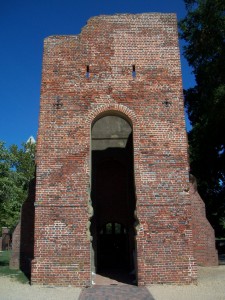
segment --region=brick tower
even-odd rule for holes
[[[130,272],[134,270],[138,285],[146,285],[152,283],[193,283],[196,279],[196,270],[193,248],[191,204],[189,193],[189,174],[183,102],[182,87],[176,16],[172,14],[147,13],[134,15],[127,14],[95,17],[90,19],[79,35],[69,36],[52,36],[45,39],[43,66],[40,114],[37,150],[37,172],[35,214],[35,238],[34,259],[32,263],[32,283],[83,286],[91,285],[93,273],[119,266]]]

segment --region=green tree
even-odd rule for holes
[[[20,215],[20,210],[23,203],[27,197],[28,193],[28,189],[29,183],[34,177],[35,171],[35,144],[31,143],[22,144],[22,148],[19,148],[15,145],[10,146],[7,150],[3,142],[0,142],[0,227],[5,226],[12,228],[15,226],[19,219]]]
[[[189,144],[191,171],[196,177],[200,194],[206,203],[207,215],[215,230],[218,237],[225,234],[225,0],[184,0],[187,11],[187,16],[179,23],[181,38],[185,39],[184,54],[189,64],[193,69],[196,81],[196,86],[185,91],[185,104],[192,127],[192,129],[189,134]]]

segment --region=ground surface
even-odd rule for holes
[[[3,300],[56,300],[60,299],[73,300],[115,300],[113,299],[120,300],[130,300],[134,299],[141,300],[191,300],[225,300],[225,264],[218,267],[199,268],[199,276],[198,285],[183,286],[169,285],[152,285],[146,288],[140,288],[128,285],[108,286],[97,286],[97,285],[90,289],[84,289],[82,292],[80,288],[64,287],[66,288],[58,287],[53,287],[31,286],[28,284],[22,284],[9,277],[0,277],[0,299]]]

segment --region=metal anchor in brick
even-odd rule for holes
[[[53,104],[56,109],[59,109],[63,106],[62,101],[58,95],[56,98],[56,103]]]
[[[171,106],[172,102],[167,100],[166,98],[166,100],[162,102],[165,106],[166,107],[167,107]]]

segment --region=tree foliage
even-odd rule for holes
[[[5,147],[4,143],[0,141],[0,227],[5,226],[11,228],[15,226],[19,219],[20,215],[20,210],[23,203],[27,197],[28,193],[28,189],[29,183],[34,177],[35,171],[35,164],[34,160],[35,156],[35,144],[30,142],[22,145],[22,149],[17,147],[19,146],[13,145],[8,148]]]
[[[192,127],[192,129],[189,134],[189,143],[191,171],[197,178],[199,192],[206,203],[207,214],[210,221],[214,227],[217,235],[225,235],[225,0],[184,0],[188,14],[179,24],[181,36],[186,42],[184,49],[184,55],[193,69],[196,81],[196,86],[185,91],[185,104]]]

